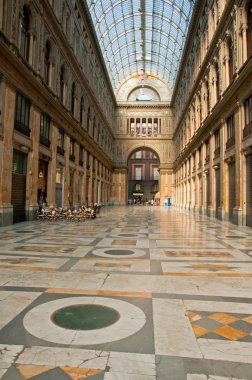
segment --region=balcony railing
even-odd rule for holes
[[[232,136],[227,140],[226,145],[226,149],[228,149],[234,146],[235,144],[235,135]]]
[[[252,135],[252,119],[245,127],[243,130],[243,138],[245,138],[249,136],[251,133]]]

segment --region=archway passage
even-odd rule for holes
[[[128,161],[128,204],[142,204],[159,205],[160,201],[160,197],[158,197],[159,191],[159,158],[154,152],[149,149],[140,149],[132,153]]]

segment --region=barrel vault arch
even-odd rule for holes
[[[172,166],[170,162],[168,162],[167,155],[168,147],[171,142],[169,141],[150,141],[128,140],[122,141],[117,141],[117,145],[115,146],[116,164],[114,167],[113,179],[112,202],[117,205],[127,204],[127,192],[128,170],[128,162],[133,153],[140,150],[148,150],[153,152],[158,157],[159,163],[159,171],[160,175],[159,179],[160,197],[160,205],[165,204],[167,197],[172,197]]]

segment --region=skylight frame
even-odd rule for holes
[[[171,90],[174,86],[179,65],[181,58],[186,36],[193,10],[195,0],[82,0],[86,2],[94,25],[111,81],[114,90],[116,90],[121,81],[131,75],[146,73],[147,74],[155,75],[167,82]]]

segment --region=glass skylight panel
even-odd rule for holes
[[[143,72],[159,75],[168,81],[171,87],[174,85],[175,79],[179,64],[185,39],[194,5],[195,0],[84,0],[88,5],[97,35],[98,40],[100,44],[112,83],[115,88],[118,86],[118,82],[128,75]]]

